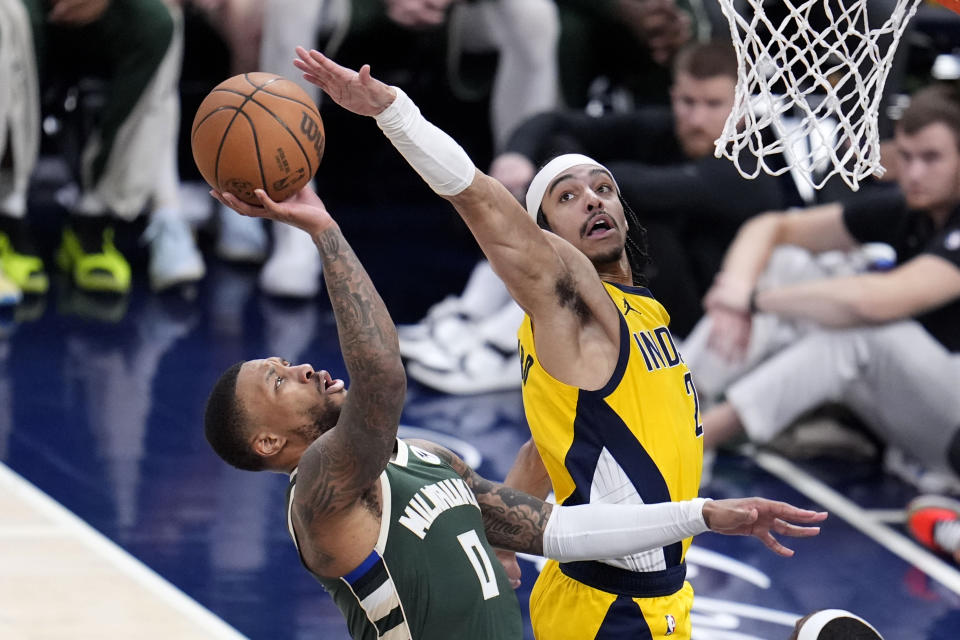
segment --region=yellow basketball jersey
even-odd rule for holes
[[[691,499],[698,495],[702,463],[702,429],[697,396],[690,373],[668,329],[669,315],[645,288],[603,283],[621,314],[620,354],[615,371],[604,388],[591,392],[559,382],[541,368],[535,349],[531,319],[526,317],[519,331],[519,347],[522,369],[524,406],[531,433],[547,469],[559,504],[611,503],[648,504]],[[656,572],[680,566],[691,538],[679,543],[607,563],[632,572]]]

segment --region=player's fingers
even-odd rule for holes
[[[805,523],[820,522],[824,520],[828,517],[828,512],[824,511],[816,511],[798,508],[786,503],[779,503],[779,508],[777,512],[777,517],[784,520]]]
[[[282,208],[273,200],[269,196],[263,189],[255,189],[254,193],[264,208],[276,214],[283,214],[284,212]]]
[[[780,519],[776,519],[771,527],[776,533],[793,537],[810,537],[819,534],[819,527],[810,527],[793,524]]]
[[[211,193],[218,193],[220,202],[242,215],[253,217],[262,217],[264,214],[264,210],[244,202],[229,192],[221,192],[211,191]]]
[[[339,71],[349,71],[344,67],[340,66],[328,58],[319,51],[315,49],[311,49],[308,53],[310,59],[323,70],[326,71],[332,75]]]
[[[371,69],[369,64],[364,64],[360,69],[358,73],[360,80],[362,84],[368,84],[371,80]]]
[[[302,77],[309,82],[323,89],[324,88],[324,84],[320,78],[316,76],[311,73],[303,73]]]
[[[294,58],[294,63],[298,68],[305,69],[309,69],[315,72],[319,72],[322,68],[318,62],[314,60],[308,51],[302,47],[297,47],[296,51],[298,58]]]
[[[767,531],[764,535],[758,536],[765,546],[773,552],[784,557],[791,557],[795,552],[791,549],[786,547],[779,542]]]

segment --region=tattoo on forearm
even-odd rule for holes
[[[510,550],[542,555],[544,529],[554,506],[533,496],[498,483],[494,483],[478,475],[458,457],[445,448],[420,440],[416,444],[436,454],[464,478],[476,496],[482,512],[487,538],[492,545]]]
[[[484,480],[475,485],[474,490],[482,509],[487,537],[491,544],[510,550],[542,555],[543,551],[543,533],[552,511],[552,505],[520,491]]]
[[[310,523],[315,517],[355,504],[384,468],[393,448],[405,391],[405,378],[401,364],[394,324],[382,300],[366,272],[338,227],[334,226],[317,235],[316,244],[322,258],[325,283],[334,312],[342,353],[351,380],[351,396],[344,406],[337,429],[344,431],[332,440],[319,439],[304,455],[300,464],[310,464],[309,485],[297,492],[298,509],[305,523]]]

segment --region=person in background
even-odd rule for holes
[[[56,257],[57,265],[69,274],[73,284],[82,290],[124,293],[131,287],[131,265],[116,247],[112,218],[130,221],[147,210],[150,221],[144,236],[150,251],[148,271],[152,289],[159,290],[201,279],[206,269],[190,229],[181,216],[176,151],[179,110],[178,82],[182,47],[182,24],[179,9],[169,7],[160,0],[22,0],[29,16],[41,84],[54,77],[70,81],[89,76],[104,79],[104,103],[95,116],[95,125],[86,141],[80,159],[80,193],[71,210]],[[25,291],[44,293],[49,285],[45,268],[29,235],[26,195],[17,190],[0,217],[0,249],[7,271]],[[13,99],[29,101],[16,110],[22,120],[11,128],[23,127],[26,132],[15,134],[32,140],[39,121],[39,103],[32,103],[36,94],[27,91]],[[37,155],[27,151],[17,175],[30,175]],[[29,150],[33,141],[22,145]],[[14,188],[23,188],[22,180]]]
[[[804,413],[831,401],[847,406],[884,443],[904,451],[927,467],[960,475],[960,395],[955,392],[960,375],[960,105],[950,91],[936,85],[916,93],[895,128],[899,191],[785,214],[762,214],[742,226],[704,303],[709,314],[684,344],[685,359],[697,375],[698,387],[710,402],[723,394],[726,399],[704,413],[704,447],[711,450],[743,432],[753,442],[766,443]],[[884,270],[830,276],[813,257],[831,251],[853,252],[872,242],[886,243],[896,251],[896,264]]]

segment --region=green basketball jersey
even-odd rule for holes
[[[356,640],[449,640],[496,640],[521,638],[523,634],[519,606],[508,579],[485,536],[481,513],[475,497],[463,479],[434,454],[398,440],[397,453],[380,477],[383,504],[380,533],[375,548],[361,565],[341,579],[326,579],[316,576],[344,615],[350,634]],[[296,474],[294,470],[288,492],[288,523],[291,535],[297,543],[289,515],[295,491]]]

